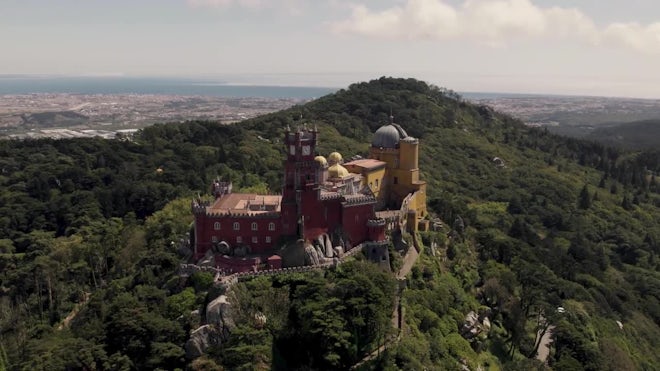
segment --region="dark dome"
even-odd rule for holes
[[[381,127],[376,131],[372,140],[372,147],[393,148],[397,148],[400,140],[409,137],[405,131],[402,127],[394,123],[390,123],[392,124],[385,125]]]

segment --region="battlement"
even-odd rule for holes
[[[257,212],[253,213],[247,212],[218,211],[218,212],[209,211],[204,215],[211,217],[224,217],[239,218],[262,219],[276,219],[281,216],[280,212]]]
[[[386,225],[386,220],[381,218],[376,218],[378,219],[369,219],[367,222],[367,226],[370,227],[382,227]]]
[[[345,201],[342,203],[347,206],[353,206],[365,204],[374,203],[376,202],[376,200],[373,196],[363,195],[356,195],[352,196],[345,196]]]
[[[197,200],[193,199],[191,202],[191,209],[194,215],[201,215],[205,214],[208,206],[210,206],[210,202],[209,201],[205,201]]]

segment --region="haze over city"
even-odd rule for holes
[[[350,83],[384,75],[414,77],[459,91],[506,92],[660,98],[660,3],[649,0],[628,1],[564,0],[464,0],[347,1],[275,0],[199,0],[85,1],[9,0],[0,5],[0,32],[3,36],[0,74],[160,76],[214,77],[232,83],[325,86],[342,87]]]

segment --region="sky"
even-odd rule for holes
[[[660,0],[259,0],[0,0],[0,74],[167,76],[221,78],[226,81],[241,83],[324,86],[338,87],[383,76],[412,77],[458,91],[538,93],[660,98]]]

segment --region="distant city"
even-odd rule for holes
[[[309,100],[300,98],[236,98],[209,96],[190,96],[143,94],[82,94],[60,93],[38,93],[34,94],[8,95],[0,96],[0,135],[12,138],[38,138],[42,137],[61,138],[98,136],[105,138],[110,138],[136,131],[140,128],[156,123],[191,120],[211,120],[227,124],[287,108]]]
[[[336,91],[338,88],[322,87],[238,85],[220,81],[197,79],[111,77],[46,77],[0,76],[0,137],[21,138],[55,138],[92,137],[113,138],[131,133],[143,127],[156,123],[191,120],[211,120],[227,124],[288,108]],[[461,94],[465,99],[492,107],[520,119],[530,126],[544,126],[556,132],[583,137],[596,127],[660,117],[660,100],[621,98],[467,92]]]

